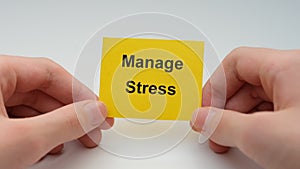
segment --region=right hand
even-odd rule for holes
[[[194,130],[201,132],[207,116],[210,112],[214,112],[218,114],[223,112],[222,118],[218,126],[213,134],[210,138],[210,146],[212,150],[219,153],[223,153],[227,151],[229,147],[236,147],[246,155],[252,159],[261,166],[265,168],[276,169],[300,169],[300,81],[300,50],[278,50],[258,48],[252,48],[242,47],[234,50],[226,57],[213,75],[203,88],[203,107],[197,111],[191,123]],[[217,71],[224,68],[226,83],[225,87],[226,91],[225,110],[216,108],[211,108],[211,100],[213,97],[217,99],[219,93],[223,86],[217,83],[220,71]]]

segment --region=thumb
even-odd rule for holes
[[[289,155],[299,153],[297,147],[299,140],[296,136],[299,135],[299,127],[294,124],[298,124],[298,118],[287,113],[291,112],[298,113],[297,108],[280,111],[275,113],[273,112],[264,111],[251,114],[245,114],[234,111],[214,108],[198,108],[194,114],[191,123],[193,129],[201,133],[200,136],[200,142],[209,139],[218,144],[223,146],[236,147],[247,156],[254,160],[257,163],[265,168],[284,168],[292,168],[297,165],[292,161],[297,162],[297,156]],[[288,167],[281,167],[286,164],[291,165]],[[288,162],[285,160],[292,160]]]
[[[46,147],[52,148],[58,145],[78,138],[98,127],[104,122],[106,117],[107,111],[103,103],[96,101],[92,100],[83,101],[74,103],[55,110],[43,115],[31,118],[26,122],[30,122],[36,136],[37,134],[43,143],[47,145]]]
[[[194,130],[200,132],[199,141],[200,143],[204,143],[209,139],[218,144],[228,147],[234,147],[238,146],[242,134],[245,129],[248,125],[248,115],[237,112],[229,110],[225,110],[211,107],[201,108],[197,109],[194,113],[191,121],[191,125]]]

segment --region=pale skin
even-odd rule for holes
[[[96,147],[101,138],[101,129],[107,129],[113,125],[114,120],[111,118],[106,118],[107,111],[103,103],[99,102],[96,95],[77,80],[74,86],[74,91],[79,91],[78,96],[79,102],[73,104],[72,88],[73,77],[59,65],[48,59],[42,58],[31,58],[8,56],[0,56],[0,130],[0,168],[20,169],[25,168],[35,163],[48,154],[56,154],[62,152],[64,143],[72,140],[77,139],[86,147]],[[78,119],[77,113],[82,112],[84,116],[89,111],[79,111],[76,113],[76,110],[88,110],[82,108],[89,104],[93,113],[92,116],[94,120],[93,124],[84,129]],[[75,104],[78,109],[75,110]]]
[[[300,163],[299,159],[300,151],[300,59],[300,50],[275,50],[271,49],[242,47],[234,50],[225,58],[218,69],[224,69],[226,80],[226,100],[224,109],[214,109],[219,112],[223,112],[222,118],[216,130],[210,139],[209,145],[212,150],[218,153],[224,153],[228,151],[230,147],[235,147],[262,167],[268,169],[300,169]],[[219,84],[215,84],[209,80],[203,88],[203,104],[204,108],[200,108],[196,113],[196,118],[191,121],[193,129],[200,132],[211,105],[211,98],[218,97],[218,88]],[[221,71],[216,71],[211,78],[217,77]],[[216,93],[213,97],[211,93]]]
[[[226,99],[225,110],[216,108],[216,111],[224,112],[220,123],[215,132],[210,139],[210,148],[217,153],[224,153],[231,147],[235,147],[264,168],[271,169],[296,169],[300,168],[299,156],[300,152],[300,122],[300,89],[300,50],[291,50],[287,51],[257,48],[238,48],[229,54],[222,63],[226,76]],[[1,131],[0,138],[0,168],[9,168],[14,169],[25,168],[33,164],[49,153],[60,153],[64,143],[79,138],[80,142],[87,147],[96,147],[101,138],[101,129],[108,129],[113,123],[113,119],[107,118],[105,106],[100,102],[90,100],[97,100],[96,96],[80,83],[76,85],[82,93],[82,100],[88,99],[97,105],[101,114],[98,123],[89,131],[94,138],[88,137],[77,118],[72,96],[72,81],[73,77],[57,64],[47,59],[39,58],[35,59],[31,58],[4,56],[0,56],[0,127]],[[211,97],[217,97],[218,89],[215,84],[208,81],[203,90],[203,108],[199,109],[191,123],[194,130],[200,131],[211,104]],[[82,101],[77,104],[84,104],[88,101]],[[217,77],[216,72],[211,78]],[[217,96],[211,96],[213,92]]]

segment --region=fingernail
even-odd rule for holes
[[[196,123],[198,113],[200,109],[201,108],[198,108],[193,112],[191,121],[193,125]]]
[[[212,135],[215,131],[218,126],[223,114],[223,111],[215,109],[216,108],[210,108],[206,117],[200,133],[200,135],[198,139],[198,142],[201,144],[205,143]]]
[[[107,112],[105,107],[103,103],[97,101],[89,100],[87,101],[77,102],[75,105],[75,109],[77,116],[78,119],[84,132],[87,133],[94,129],[102,124],[106,117]]]
[[[201,109],[199,108],[197,108],[193,113],[191,121],[191,126],[192,124],[193,129],[200,132],[201,130],[201,125],[200,127],[201,123],[201,119],[205,118],[201,116],[203,116],[203,113],[199,113]]]
[[[86,114],[87,120],[87,121],[90,125],[94,127],[98,127],[104,120],[106,115],[106,112],[103,107],[105,106],[101,105],[102,103],[95,101],[91,102],[90,102],[83,106],[85,107],[83,108]]]
[[[201,144],[207,143],[206,142],[209,138],[201,133],[200,134],[198,138],[198,142]]]

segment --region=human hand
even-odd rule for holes
[[[63,143],[79,138],[79,140],[85,147],[95,147],[100,142],[101,136],[101,129],[107,129],[113,125],[113,118],[106,118],[107,111],[103,103],[97,101],[97,96],[81,83],[75,80],[72,84],[73,77],[61,67],[48,59],[42,58],[31,58],[8,56],[0,56],[0,139],[0,168],[5,168],[14,169],[25,168],[39,160],[48,153],[53,154],[61,152],[63,148]],[[73,94],[76,94],[77,99],[86,101],[73,103]]]
[[[213,117],[219,115],[223,112],[222,118],[218,126],[210,139],[209,145],[212,150],[218,153],[223,153],[227,151],[229,147],[236,147],[242,152],[264,168],[277,169],[300,169],[300,163],[299,159],[300,149],[300,125],[299,121],[300,117],[300,50],[286,50],[288,51],[257,48],[251,48],[243,47],[234,50],[226,57],[206,84],[203,89],[203,108],[198,109],[195,113],[191,122],[192,129],[201,132],[204,137],[207,133],[201,130],[203,126],[210,126],[209,121],[205,122],[207,115],[212,113]],[[212,108],[211,100],[214,99],[218,100],[222,99],[222,93],[225,93],[225,107],[218,107],[226,109]],[[226,84],[217,83],[223,79],[221,79],[223,70],[224,70]],[[222,91],[223,87],[227,92]]]

